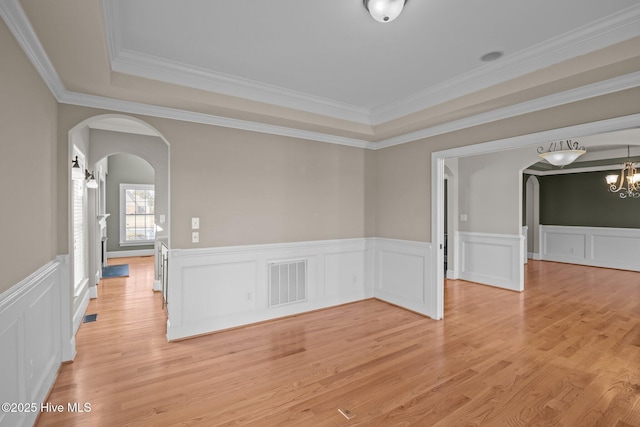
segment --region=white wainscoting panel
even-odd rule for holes
[[[61,279],[69,275],[59,274],[61,269],[69,267],[60,256],[54,261],[50,262],[22,281],[0,295],[0,402],[19,403],[43,403],[54,381],[61,362],[70,353],[74,353],[69,348],[70,319],[68,310],[70,297],[68,283],[62,283]],[[35,421],[38,413],[30,412],[24,413],[0,412],[0,426],[31,426]]]
[[[455,236],[458,253],[456,267],[458,271],[457,277],[461,279],[512,290],[520,291],[524,290],[524,237],[520,235],[512,235],[469,232],[456,232]]]
[[[370,275],[367,264],[369,257],[367,239],[345,239],[338,240],[198,249],[172,249],[169,254],[169,273],[167,339],[173,340],[281,317],[373,297],[373,286],[367,286],[367,279]],[[307,260],[307,297],[305,301],[270,308],[268,292],[268,263],[296,261]]]
[[[375,297],[382,300],[434,318],[436,317],[433,285],[431,281],[432,252],[430,243],[380,238],[375,238],[375,245],[376,258],[375,263],[376,275]]]
[[[640,229],[630,229],[599,227],[581,227],[540,225],[541,253],[543,260],[636,271],[640,271]]]

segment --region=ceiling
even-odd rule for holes
[[[408,0],[403,13],[393,23],[377,23],[368,14],[360,0],[301,1],[199,0],[176,1],[164,0],[71,0],[45,3],[40,0],[7,0],[0,8],[1,14],[60,102],[102,107],[282,134],[372,148],[403,142],[456,126],[469,126],[571,101],[640,85],[640,3],[636,0],[540,0],[532,1],[510,0]],[[480,61],[481,55],[494,51],[505,52],[503,57],[493,62]]]

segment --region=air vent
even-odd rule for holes
[[[307,284],[306,273],[307,269],[306,260],[301,261],[274,263],[269,263],[269,283],[270,307],[273,307],[292,303],[305,301],[307,294]]]

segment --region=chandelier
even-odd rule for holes
[[[566,140],[566,141],[553,142],[549,144],[549,149],[545,151],[543,147],[538,147],[537,150],[539,156],[554,166],[558,166],[563,167],[573,162],[580,156],[586,153],[585,147],[581,147],[577,141]]]
[[[619,193],[620,198],[640,198],[640,174],[637,169],[635,164],[630,160],[630,149],[628,145],[628,157],[626,162],[622,166],[621,175],[613,174],[606,176],[607,185],[609,186],[608,191],[615,193]]]

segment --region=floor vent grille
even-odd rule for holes
[[[305,301],[307,297],[307,263],[305,259],[299,261],[289,262],[269,263],[269,283],[270,307]]]

